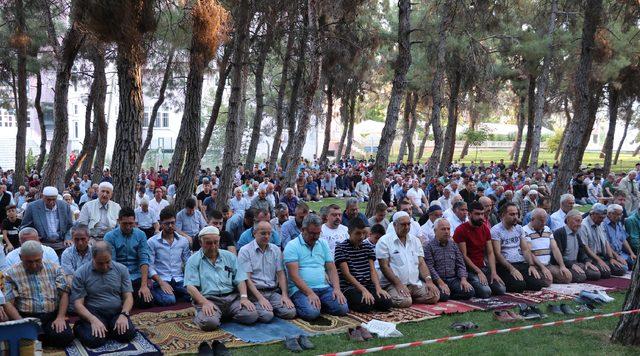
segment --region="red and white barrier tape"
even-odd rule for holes
[[[502,329],[496,329],[484,332],[460,335],[421,341],[417,341],[409,343],[388,345],[365,349],[362,349],[333,353],[324,354],[320,356],[338,356],[357,355],[382,351],[386,351],[419,346],[463,339],[469,339],[484,336],[514,332],[531,329],[536,329],[545,327],[554,326],[603,318],[621,316],[627,314],[633,314],[640,313],[640,309],[625,311],[575,318],[544,323],[540,323],[517,327]]]

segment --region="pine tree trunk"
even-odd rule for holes
[[[568,103],[568,98],[565,97],[564,102],[564,106],[563,104],[565,117],[566,119],[565,128],[562,135],[561,140],[555,154],[554,160],[557,161],[561,153],[564,146],[564,143],[566,139],[566,134],[567,132],[566,127],[568,126],[572,119],[571,114],[569,110]]]
[[[257,149],[260,139],[260,131],[263,118],[264,105],[264,93],[263,89],[264,71],[268,54],[271,48],[273,37],[273,26],[268,23],[263,43],[261,44],[256,65],[255,74],[255,91],[256,109],[254,119],[252,125],[252,129],[251,138],[247,154],[245,166],[246,169],[251,169],[255,161]]]
[[[54,130],[49,152],[48,159],[44,167],[42,175],[43,177],[42,186],[55,186],[61,191],[64,186],[63,178],[66,164],[68,139],[69,130],[68,125],[68,112],[67,108],[69,84],[72,68],[78,52],[84,41],[85,36],[76,22],[72,19],[72,24],[63,39],[57,66],[55,87],[54,90]]]
[[[269,156],[269,168],[271,172],[275,171],[282,142],[282,135],[284,123],[284,100],[286,93],[288,75],[294,44],[295,35],[294,33],[297,14],[295,10],[290,16],[289,20],[290,24],[288,28],[287,43],[284,58],[282,64],[282,71],[278,88],[276,103],[276,130],[274,134],[273,144]]]
[[[414,134],[417,126],[418,117],[417,116],[417,105],[419,100],[419,96],[417,92],[413,92],[413,101],[411,109],[411,123],[409,127],[409,131],[407,143],[408,157],[407,161],[412,163],[414,159],[415,145],[413,141]]]
[[[554,41],[553,41],[556,24],[556,17],[558,5],[557,0],[553,0],[550,19],[546,37],[550,37],[548,48],[542,64],[542,74],[538,77],[536,98],[535,101],[535,109],[534,124],[532,137],[530,167],[528,172],[531,174],[538,168],[538,160],[541,143],[541,138],[542,122],[544,111],[544,107],[546,100],[546,92],[549,80],[551,68],[551,64],[554,56]]]
[[[341,104],[340,111],[341,119],[343,126],[341,137],[336,154],[336,160],[339,160],[344,154],[344,146],[347,135],[349,124],[350,123],[349,116],[349,98],[345,95],[341,100]]]
[[[43,166],[45,161],[46,155],[46,149],[47,137],[46,128],[44,120],[44,113],[41,106],[42,80],[41,76],[41,72],[39,69],[36,73],[36,94],[34,100],[34,105],[37,115],[40,130],[41,134],[40,143],[40,151],[37,162],[35,167],[36,171],[41,172]]]
[[[301,109],[300,118],[290,151],[290,156],[286,166],[285,177],[286,186],[291,187],[295,184],[297,164],[296,163],[302,152],[306,139],[314,97],[318,86],[320,76],[322,59],[319,43],[318,32],[318,26],[317,7],[316,0],[307,0],[307,28],[305,32],[308,35],[302,37],[308,37],[308,42],[309,68],[309,73],[304,94],[304,101]]]
[[[430,122],[433,127],[434,137],[434,149],[428,161],[425,173],[428,178],[433,177],[436,173],[440,164],[440,159],[443,146],[443,141],[440,123],[441,108],[443,103],[443,90],[442,86],[444,79],[444,73],[446,69],[446,65],[445,61],[447,32],[450,24],[456,12],[456,1],[449,0],[442,4],[440,10],[440,21],[438,27],[438,41],[434,74],[431,90],[433,104]]]
[[[130,46],[119,44],[117,54],[116,65],[118,76],[119,109],[116,127],[116,137],[111,168],[114,189],[113,194],[113,200],[117,202],[123,207],[135,208],[134,190],[140,166],[140,153],[144,110],[142,80],[143,54],[141,43],[137,43]]]
[[[159,110],[165,99],[166,89],[171,78],[172,69],[175,50],[172,46],[166,59],[166,64],[162,80],[158,92],[158,96],[152,108],[147,129],[146,137],[140,152],[140,162],[143,162],[148,151],[153,137],[153,133]]]
[[[581,52],[574,83],[575,96],[574,107],[574,118],[567,127],[567,135],[562,152],[568,152],[572,154],[563,154],[559,164],[559,167],[551,198],[553,211],[558,209],[561,195],[567,192],[568,187],[576,166],[577,157],[582,157],[586,147],[582,139],[585,133],[590,134],[592,129],[589,125],[589,108],[593,83],[590,79],[592,74],[593,52],[595,48],[595,33],[601,22],[603,9],[602,0],[587,0],[584,7],[584,21],[582,33]]]
[[[628,314],[621,316],[617,325],[611,337],[611,341],[617,343],[624,345],[640,345],[640,314],[637,313],[633,314]],[[632,276],[630,287],[627,292],[622,310],[627,311],[640,308],[640,264],[636,263]]]
[[[402,120],[403,125],[402,129],[403,131],[397,159],[397,162],[402,162],[407,149],[407,145],[409,130],[411,123],[411,92],[407,92],[405,95],[405,99],[403,115],[403,122]]]
[[[468,130],[475,132],[479,117],[478,106],[478,94],[476,93],[470,105],[469,126]],[[461,161],[468,153],[469,143],[468,136],[465,140],[460,157]]]
[[[422,159],[426,145],[429,133],[429,129],[431,125],[431,121],[426,121],[426,123],[424,129],[424,135],[421,141],[419,148],[418,155],[417,157],[418,161]]]
[[[633,116],[633,111],[632,107],[633,101],[630,101],[630,102],[625,109],[625,120],[624,118],[625,124],[623,134],[619,143],[614,160],[613,165],[617,165],[620,153],[628,132],[628,128],[630,123]]]
[[[231,91],[229,99],[228,119],[225,134],[225,143],[221,176],[216,205],[221,206],[226,205],[233,186],[234,175],[238,162],[240,144],[239,135],[241,121],[240,114],[243,97],[243,74],[246,64],[246,59],[248,55],[249,33],[249,29],[252,17],[251,4],[250,0],[240,0],[238,5],[234,7],[233,17],[235,25],[235,31],[232,54],[231,63],[232,68],[230,73],[231,79]]]
[[[197,171],[200,165],[200,160],[193,157],[199,157],[201,120],[201,103],[203,86],[204,74],[210,59],[200,48],[199,41],[194,33],[190,50],[189,69],[189,73],[187,78],[184,111],[180,129],[177,140],[185,140],[184,158],[179,166],[173,167],[179,172],[180,182],[176,188],[176,197],[174,204],[176,211],[180,211],[184,207],[186,202],[194,193],[195,182]],[[196,28],[192,31],[196,34]]]
[[[511,157],[512,161],[517,163],[519,159],[521,146],[522,142],[522,137],[525,121],[525,116],[526,96],[519,96],[519,107],[517,117],[517,129],[516,136],[513,147],[512,146],[512,151],[509,156]]]
[[[458,101],[459,93],[462,77],[459,70],[455,70],[453,74],[453,78],[450,78],[450,91],[448,109],[448,120],[444,140],[444,144],[441,162],[439,168],[439,172],[442,173],[448,169],[452,162],[455,149],[456,137],[456,132],[458,120]]]
[[[19,186],[23,184],[25,180],[26,168],[26,131],[28,119],[27,75],[27,44],[26,42],[17,48],[17,84],[18,102],[16,120],[17,132],[16,137],[15,160],[15,168],[14,179],[17,184],[13,184],[13,191],[16,192]],[[23,36],[27,37],[25,10],[22,0],[15,0],[16,20],[17,24],[16,33],[17,36]]]
[[[355,92],[351,96],[349,111],[349,123],[346,142],[345,155],[349,158],[352,154],[352,147],[354,130],[355,120],[355,116],[357,100]]]
[[[324,137],[322,149],[320,157],[320,161],[323,165],[327,158],[331,137],[331,127],[333,115],[333,84],[331,79],[329,79],[328,82],[326,94],[327,94],[327,111],[326,115],[324,133]]]
[[[95,142],[92,142],[92,114],[93,104],[95,97],[95,88],[96,84],[92,82],[87,99],[85,114],[84,133],[84,137],[81,150],[76,159],[66,171],[64,178],[64,183],[69,182],[73,175],[83,163],[91,151],[95,151]]]
[[[525,145],[523,150],[521,159],[519,167],[522,169],[526,169],[529,163],[530,156],[533,142],[533,135],[535,119],[535,98],[536,80],[536,76],[529,74],[528,100],[527,111],[528,111],[527,124],[527,134],[525,140]]]
[[[308,34],[308,29],[304,25],[298,46],[297,61],[296,70],[294,74],[291,90],[287,115],[288,137],[287,144],[281,158],[281,166],[285,171],[288,164],[293,161],[295,165],[300,157],[294,157],[291,155],[291,151],[295,138],[296,121],[298,112],[298,104],[300,88],[303,81],[303,77],[305,66],[306,46]],[[309,15],[304,15],[305,23],[308,21],[307,16]]]
[[[609,172],[611,168],[613,155],[613,150],[614,138],[617,120],[618,113],[619,99],[619,94],[618,90],[613,87],[613,85],[609,85],[609,102],[608,106],[609,112],[609,125],[605,141],[603,148],[604,154],[604,162],[603,166],[604,172]]]
[[[588,128],[589,127],[593,128],[596,119],[597,111],[599,107],[600,101],[603,91],[603,85],[597,82],[591,84],[590,95],[588,106],[587,116],[588,120],[586,124]],[[582,150],[580,155],[573,157],[577,159],[575,159],[574,171],[576,171],[582,163],[584,152],[591,138],[591,130],[587,131],[589,132],[584,132],[582,137],[581,146]]]
[[[87,161],[87,166],[81,170],[88,173],[93,160],[93,171],[91,175],[92,182],[99,182],[102,176],[102,172],[105,164],[107,143],[108,128],[105,113],[105,108],[107,89],[105,54],[105,46],[100,43],[97,47],[96,54],[92,59],[94,70],[94,82],[96,85],[96,93],[94,101],[94,123],[96,142],[95,159]]]
[[[227,79],[230,72],[229,60],[230,60],[232,49],[231,45],[225,45],[222,59],[218,65],[218,81],[211,113],[206,127],[202,136],[199,152],[201,161],[209,146],[212,134],[218,118]]]
[[[411,14],[411,0],[399,0],[398,3],[399,10],[398,15],[398,53],[395,65],[393,81],[389,104],[387,108],[385,123],[382,131],[373,171],[373,183],[366,211],[366,216],[373,216],[377,205],[381,201],[384,189],[383,182],[386,177],[386,171],[388,164],[388,158],[396,133],[396,129],[401,102],[407,86],[407,80],[406,76],[412,61],[411,54],[411,44],[410,40],[411,26],[410,22]]]

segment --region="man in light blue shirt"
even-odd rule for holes
[[[69,284],[71,284],[74,275],[78,268],[87,263],[91,263],[92,259],[91,250],[91,246],[89,246],[89,242],[90,236],[88,228],[84,225],[76,225],[71,229],[71,233],[73,242],[73,246],[66,248],[61,256],[61,266]]]
[[[219,229],[210,225],[200,231],[199,235],[202,247],[189,258],[186,264],[184,284],[193,300],[195,311],[194,323],[204,331],[211,331],[219,328],[221,318],[228,317],[236,322],[244,324],[251,324],[257,321],[258,314],[254,305],[248,298],[246,284],[247,276],[243,269],[239,267],[236,256],[231,252],[219,249],[220,235]]]
[[[155,210],[149,208],[149,200],[144,196],[140,201],[140,206],[135,211],[137,227],[144,232],[147,238],[153,236],[159,232],[159,227],[157,218],[158,214]]]
[[[193,198],[188,198],[185,204],[185,208],[180,211],[175,218],[175,229],[178,234],[192,238],[196,236],[200,230],[207,226],[207,224],[201,212],[196,209],[196,200]]]
[[[333,315],[346,315],[348,311],[347,301],[341,291],[337,272],[329,246],[324,240],[320,240],[321,227],[323,223],[321,218],[315,214],[310,214],[304,218],[302,225],[302,233],[300,237],[287,244],[284,251],[284,261],[289,279],[289,295],[296,308],[297,315],[304,320],[314,320],[320,316],[321,310]],[[327,283],[325,276],[328,275],[331,284]]]
[[[245,211],[250,208],[250,201],[244,198],[242,188],[238,187],[234,189],[234,197],[228,201],[230,207],[234,214],[241,214]]]
[[[241,234],[237,244],[238,251],[245,245],[249,243],[254,239],[253,232],[254,228],[252,226]],[[259,209],[255,219],[255,223],[263,221],[270,223],[271,216],[268,210],[264,209]],[[281,241],[280,236],[276,230],[272,227],[271,235],[269,243],[276,244],[274,245],[281,246]]]
[[[191,255],[190,251],[189,242],[186,237],[182,236],[175,231],[176,223],[176,218],[172,207],[165,207],[160,213],[160,220],[162,227],[162,232],[150,238],[147,242],[150,252],[150,258],[149,273],[154,281],[154,284],[151,290],[155,304],[161,306],[167,306],[176,304],[177,300],[186,301],[192,300],[183,284],[184,280],[184,276],[183,267]]]
[[[129,272],[132,283],[134,300],[136,307],[143,309],[153,307],[153,297],[148,286],[150,254],[146,236],[144,232],[136,227],[135,216],[134,210],[128,207],[123,207],[118,214],[118,227],[108,233],[104,236],[104,240],[111,246],[113,256],[117,262],[126,266]]]
[[[309,209],[306,203],[302,202],[296,206],[295,212],[294,219],[291,219],[283,224],[281,230],[281,248],[284,249],[289,242],[299,236],[301,233],[302,224],[304,219],[309,213]]]

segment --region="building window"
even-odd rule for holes
[[[166,128],[166,127],[170,126],[168,125],[169,117],[168,112],[163,112],[162,115],[162,126]]]
[[[143,123],[143,127],[148,127],[149,125],[149,119],[150,117],[148,112],[144,112]]]
[[[158,148],[163,149],[164,149],[164,138],[158,138]]]

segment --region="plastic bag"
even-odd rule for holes
[[[396,324],[379,320],[374,319],[366,323],[362,323],[361,326],[367,329],[370,333],[375,334],[380,338],[397,337],[401,337],[404,335],[396,329]]]

